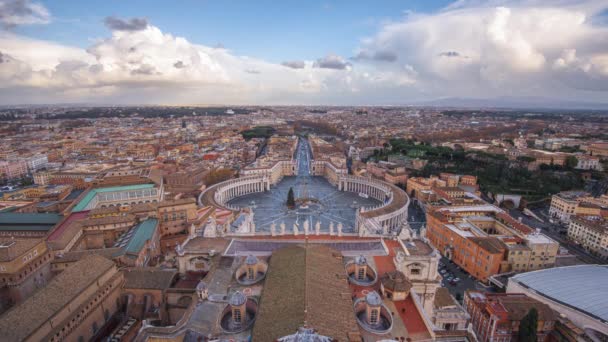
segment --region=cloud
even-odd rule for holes
[[[454,51],[445,51],[438,54],[438,55],[442,57],[460,57],[460,54],[458,52]]]
[[[0,25],[6,28],[11,28],[19,25],[40,24],[44,24],[49,23],[51,17],[47,9],[41,4],[25,0],[0,0]]]
[[[162,74],[158,72],[154,66],[147,64],[141,64],[138,68],[131,71],[132,76],[133,75],[159,75]]]
[[[281,65],[294,69],[301,69],[305,68],[305,62],[303,61],[295,60],[293,61],[286,61],[281,63]]]
[[[313,67],[318,68],[331,69],[340,70],[344,70],[350,68],[351,64],[342,57],[337,55],[330,54],[326,56],[318,59],[314,62]]]
[[[111,30],[122,31],[138,31],[146,29],[148,23],[147,19],[143,18],[132,18],[127,20],[112,16],[104,18],[104,25]]]
[[[370,52],[366,51],[362,51],[352,58],[353,60],[358,61],[363,61],[368,60],[386,62],[394,62],[399,58],[395,52],[384,50],[380,50],[378,51]]]
[[[88,102],[122,104],[144,103],[185,104],[220,103],[245,104],[399,104],[443,97],[537,96],[590,101],[605,101],[608,84],[608,27],[598,24],[597,18],[608,5],[604,1],[584,0],[547,0],[521,1],[499,0],[484,2],[471,0],[431,13],[410,13],[401,20],[382,24],[374,35],[353,43],[354,58],[347,59],[333,54],[314,60],[295,60],[276,63],[236,54],[225,48],[198,44],[166,32],[143,19],[116,19],[105,23],[111,30],[110,34],[84,49],[24,37],[8,31],[0,31],[0,103],[29,102]]]
[[[356,60],[364,60],[378,68],[388,68],[374,59],[377,54],[388,53],[396,56],[395,60],[409,64],[417,73],[418,87],[425,92],[443,96],[508,96],[528,95],[560,97],[564,95],[597,99],[600,94],[589,93],[590,90],[604,91],[608,83],[603,73],[605,69],[605,58],[608,54],[608,27],[596,24],[596,18],[608,8],[608,2],[592,0],[540,0],[530,1],[508,0],[480,1],[474,0],[461,0],[436,13],[427,14],[411,13],[399,21],[384,24],[375,35],[362,39]],[[562,56],[563,51],[576,50],[576,60]],[[572,89],[586,91],[573,93]],[[393,68],[401,67],[398,62]]]

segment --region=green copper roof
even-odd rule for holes
[[[61,220],[63,216],[51,213],[24,213],[2,212],[0,215],[0,230],[10,231],[11,230],[30,230],[41,231],[50,229]]]
[[[146,241],[150,240],[154,234],[157,228],[158,224],[158,219],[150,218],[140,223],[136,226],[136,230],[133,236],[127,245],[125,249],[126,253],[138,254],[144,246]]]
[[[109,192],[127,191],[145,189],[149,188],[153,188],[156,184],[137,184],[135,185],[121,186],[93,189],[86,194],[83,198],[71,211],[74,212],[84,211],[87,206],[95,197],[98,193]]]

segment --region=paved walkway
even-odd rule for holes
[[[382,203],[376,199],[359,197],[357,193],[340,191],[329,183],[324,177],[316,176],[310,176],[309,172],[311,151],[308,141],[301,138],[295,155],[299,164],[297,176],[285,177],[267,192],[250,194],[233,199],[229,204],[238,207],[251,207],[254,212],[254,221],[256,225],[256,231],[269,232],[271,224],[275,224],[278,232],[281,223],[285,223],[287,232],[292,232],[294,224],[298,225],[299,231],[303,233],[304,221],[308,221],[310,231],[314,231],[316,222],[320,222],[322,231],[328,233],[330,222],[334,222],[334,231],[337,232],[337,224],[342,223],[344,233],[355,232],[354,224],[358,208],[376,206]],[[316,199],[318,203],[310,204],[307,209],[301,207],[295,210],[288,210],[285,204],[290,187],[293,188],[296,199],[303,197]]]

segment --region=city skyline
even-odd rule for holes
[[[548,1],[389,1],[373,5],[334,1],[310,2],[299,4],[187,2],[179,7],[135,2],[54,3],[47,1],[0,1],[0,104],[34,104],[79,103],[106,105],[150,104],[185,105],[223,104],[246,105],[360,105],[457,104],[495,102],[500,106],[563,107],[605,108],[608,89],[607,8],[606,1],[580,0]]]

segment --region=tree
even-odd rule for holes
[[[537,309],[532,308],[524,318],[520,322],[518,336],[518,342],[537,342],[538,315]]]
[[[567,167],[571,169],[577,166],[578,162],[578,159],[574,156],[568,156],[567,158],[566,156],[565,164]]]
[[[204,184],[208,187],[221,182],[228,180],[232,178],[234,174],[234,170],[230,169],[215,169],[208,172],[208,173],[203,176],[203,180]]]
[[[293,189],[291,186],[290,189],[289,189],[286,203],[287,207],[292,209],[295,208],[295,199]]]

